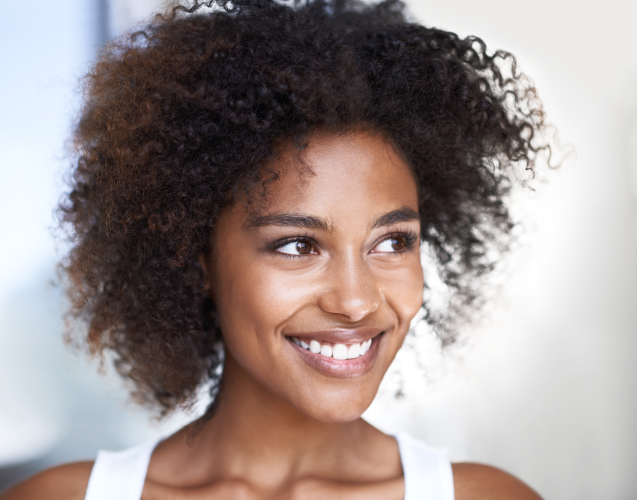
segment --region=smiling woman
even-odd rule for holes
[[[370,405],[384,375],[404,339],[410,323],[422,305],[423,277],[417,241],[420,233],[416,184],[409,168],[379,134],[357,131],[345,135],[313,134],[301,159],[312,175],[306,178],[294,167],[292,151],[277,162],[286,173],[270,188],[267,212],[251,218],[240,202],[222,212],[212,235],[214,245],[207,264],[211,294],[217,307],[226,350],[225,376],[232,380],[239,369],[285,404],[321,422],[349,422],[359,417]]]
[[[70,192],[60,209],[74,245],[65,263],[72,316],[87,323],[86,343],[93,353],[112,352],[119,373],[133,382],[135,399],[158,409],[161,415],[193,403],[200,386],[210,384],[213,401],[204,416],[161,442],[118,453],[101,452],[95,462],[71,464],[46,471],[5,493],[2,500],[22,498],[71,499],[337,498],[350,499],[538,499],[532,490],[504,472],[476,464],[451,464],[444,454],[406,436],[388,436],[361,420],[420,309],[445,344],[454,341],[457,323],[476,303],[478,279],[494,265],[488,249],[505,247],[512,225],[504,200],[517,168],[532,170],[538,153],[549,148],[537,138],[545,123],[531,84],[515,72],[514,57],[501,51],[489,56],[482,41],[408,23],[401,3],[392,0],[373,5],[347,1],[310,1],[287,6],[272,0],[219,1],[208,4],[213,10],[181,6],[156,19],[144,29],[107,45],[86,81],[86,101],[75,137],[78,157]],[[441,278],[456,295],[447,311],[434,311],[424,299],[421,243],[436,255]]]

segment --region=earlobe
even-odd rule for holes
[[[205,254],[201,253],[198,258],[198,260],[204,272],[204,284],[203,291],[208,292],[212,296],[212,290],[210,286],[210,275],[208,263]]]

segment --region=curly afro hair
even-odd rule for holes
[[[400,0],[388,0],[372,5],[352,0],[309,0],[286,2],[271,0],[213,0],[174,7],[145,26],[106,45],[85,80],[84,104],[74,136],[76,159],[68,193],[59,206],[62,225],[68,228],[73,246],[61,266],[67,275],[72,318],[88,324],[87,344],[93,353],[112,352],[118,373],[132,381],[136,400],[159,410],[160,416],[192,403],[203,383],[218,387],[222,360],[217,347],[223,338],[215,320],[215,307],[204,289],[205,275],[197,257],[210,250],[211,231],[222,208],[236,201],[240,192],[252,196],[276,174],[276,148],[282,141],[302,148],[309,134],[318,128],[340,132],[362,127],[376,131],[396,146],[413,171],[418,183],[423,242],[434,256],[442,281],[455,293],[445,313],[436,313],[423,301],[424,316],[445,344],[454,341],[457,328],[453,319],[478,302],[480,280],[494,265],[488,249],[505,247],[513,225],[504,200],[519,172],[532,171],[539,154],[551,148],[541,140],[545,117],[532,84],[516,70],[515,58],[506,52],[487,53],[484,41],[412,23]]]

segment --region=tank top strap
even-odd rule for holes
[[[117,452],[99,451],[91,472],[87,489],[85,500],[140,500],[151,455],[159,440],[155,440],[130,449]]]
[[[399,434],[395,436],[398,443],[405,483],[405,493],[404,500],[454,500],[454,490],[451,464],[446,450],[436,449],[406,434]]]

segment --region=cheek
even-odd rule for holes
[[[415,261],[412,265],[406,267],[386,280],[384,288],[387,301],[396,314],[402,326],[408,325],[421,308],[423,300],[424,281],[422,268],[419,261]]]
[[[268,355],[276,354],[282,348],[280,329],[281,325],[307,303],[312,293],[312,284],[303,279],[296,279],[292,276],[267,266],[260,266],[246,259],[242,261],[242,265],[227,265],[219,270],[216,283],[215,293],[217,306],[221,327],[227,346],[237,360],[252,357],[251,365],[267,365]],[[262,363],[257,360],[262,359]]]
[[[230,313],[245,321],[250,321],[257,328],[259,324],[265,326],[264,331],[271,330],[287,318],[304,302],[304,298],[311,294],[311,288],[305,280],[297,280],[283,273],[266,268],[250,267],[246,266],[241,271],[233,273],[227,295],[229,301],[226,305]]]

